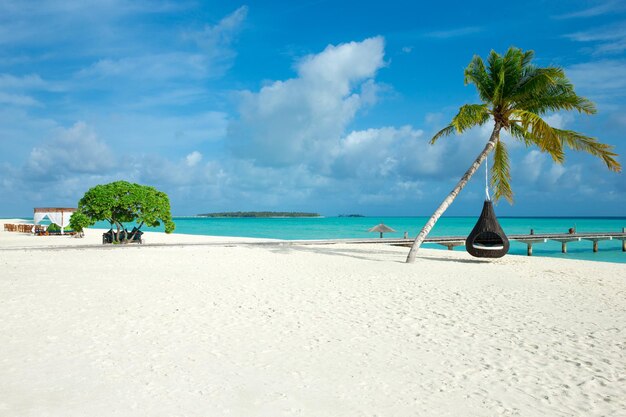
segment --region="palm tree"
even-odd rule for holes
[[[621,167],[614,157],[613,147],[599,142],[594,138],[569,130],[558,129],[551,126],[541,117],[547,113],[562,110],[575,110],[580,113],[591,114],[597,113],[595,106],[591,101],[576,94],[572,85],[561,68],[553,67],[540,68],[530,63],[535,53],[512,47],[503,56],[492,51],[487,60],[487,67],[479,56],[475,56],[465,70],[465,84],[471,83],[476,86],[482,104],[467,104],[462,106],[449,125],[436,133],[429,143],[434,144],[439,138],[455,133],[460,134],[471,128],[493,122],[493,129],[487,144],[461,179],[436,210],[415,239],[407,258],[408,263],[414,262],[418,250],[433,226],[467,183],[490,152],[494,151],[494,158],[490,182],[495,191],[494,200],[504,197],[511,203],[513,195],[510,184],[509,159],[505,143],[500,140],[500,133],[503,128],[515,139],[521,141],[528,147],[534,145],[541,151],[549,154],[556,163],[564,163],[564,147],[586,152],[602,159],[610,171],[621,172]]]

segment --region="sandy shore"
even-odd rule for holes
[[[240,238],[218,246],[135,246],[102,249],[98,230],[81,239],[22,235],[0,231],[0,416],[463,416],[623,416],[626,409],[626,266],[618,264],[510,256],[494,261],[479,261],[462,252],[423,250],[416,264],[404,265],[407,249],[378,245],[256,246],[240,244]],[[155,234],[147,240],[166,239],[168,243],[221,241],[225,238]]]
[[[85,230],[84,237],[80,238],[67,235],[45,236],[35,236],[31,234],[12,232],[0,233],[0,249],[5,248],[43,248],[47,247],[51,248],[73,246],[102,246],[102,233],[109,229],[97,229],[91,228]],[[144,232],[143,238],[147,244],[191,244],[214,243],[231,243],[272,241],[272,239],[263,239],[232,237],[210,236],[178,234],[169,234],[153,232]],[[30,224],[22,219],[0,219],[0,231],[4,231],[4,223],[20,224]]]

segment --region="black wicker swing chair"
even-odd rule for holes
[[[482,211],[473,229],[466,239],[465,248],[470,255],[481,258],[498,258],[502,257],[508,252],[510,245],[509,241],[498,221],[489,194],[488,167],[487,159],[485,159],[485,193],[486,197]]]
[[[498,258],[502,257],[508,252],[510,245],[509,240],[500,225],[495,214],[491,200],[486,200],[483,205],[483,209],[476,224],[471,232],[466,239],[465,246],[468,253],[475,257],[484,258]]]

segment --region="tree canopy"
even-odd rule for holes
[[[164,192],[159,191],[153,187],[122,181],[117,181],[108,184],[98,185],[88,190],[78,203],[78,208],[70,220],[70,226],[75,230],[79,231],[86,227],[91,226],[98,221],[107,221],[116,226],[118,232],[123,229],[123,223],[136,222],[139,226],[135,229],[139,229],[145,224],[152,227],[160,226],[162,222],[166,233],[174,232],[175,226],[171,216],[169,198]]]
[[[472,177],[489,153],[494,152],[490,183],[495,190],[495,201],[504,196],[512,204],[513,198],[508,151],[505,144],[500,138],[500,132],[504,129],[516,140],[520,141],[528,147],[535,146],[542,152],[549,154],[556,163],[563,163],[565,158],[564,148],[583,151],[600,158],[610,171],[621,172],[621,167],[611,146],[600,142],[596,139],[571,130],[560,129],[550,126],[543,116],[549,113],[564,110],[573,110],[586,114],[595,114],[595,105],[587,99],[576,94],[573,86],[561,68],[550,66],[542,68],[531,64],[535,52],[512,47],[503,55],[491,51],[486,63],[476,55],[465,70],[465,84],[475,84],[481,103],[462,105],[450,123],[432,137],[431,145],[440,138],[455,133],[460,134],[476,126],[493,123],[493,130],[485,147],[457,184],[439,206],[416,237],[406,261],[414,262],[416,254],[424,240],[437,221]]]
[[[596,139],[571,130],[560,129],[551,126],[541,117],[549,113],[564,110],[572,110],[586,114],[596,114],[596,107],[591,101],[576,94],[573,86],[566,76],[562,68],[552,66],[538,67],[531,63],[535,52],[512,47],[503,55],[491,51],[486,64],[481,57],[475,56],[465,70],[465,84],[474,84],[482,103],[462,105],[449,125],[440,131],[432,138],[431,144],[441,137],[456,133],[461,133],[475,126],[480,126],[492,121],[497,135],[495,146],[493,167],[490,181],[495,190],[495,200],[503,197],[512,202],[513,194],[510,185],[510,172],[508,152],[504,143],[499,138],[500,129],[507,131],[512,137],[528,146],[537,146],[540,151],[548,153],[556,163],[563,163],[565,158],[564,147],[579,151],[583,151],[600,158],[610,170],[618,172],[622,169],[611,146],[600,142]]]

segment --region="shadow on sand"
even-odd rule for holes
[[[394,251],[385,251],[373,252],[372,249],[367,249],[322,247],[304,246],[291,245],[287,246],[273,247],[268,250],[274,253],[278,253],[287,254],[294,251],[321,254],[326,255],[348,257],[363,260],[378,262],[384,262],[405,263],[405,259],[406,254],[402,254],[398,260],[398,252]],[[480,259],[458,259],[446,257],[442,257],[429,255],[420,257],[419,254],[416,263],[421,259],[430,260],[441,262],[450,262],[468,264],[489,264],[493,261]],[[396,259],[389,259],[392,257]]]

